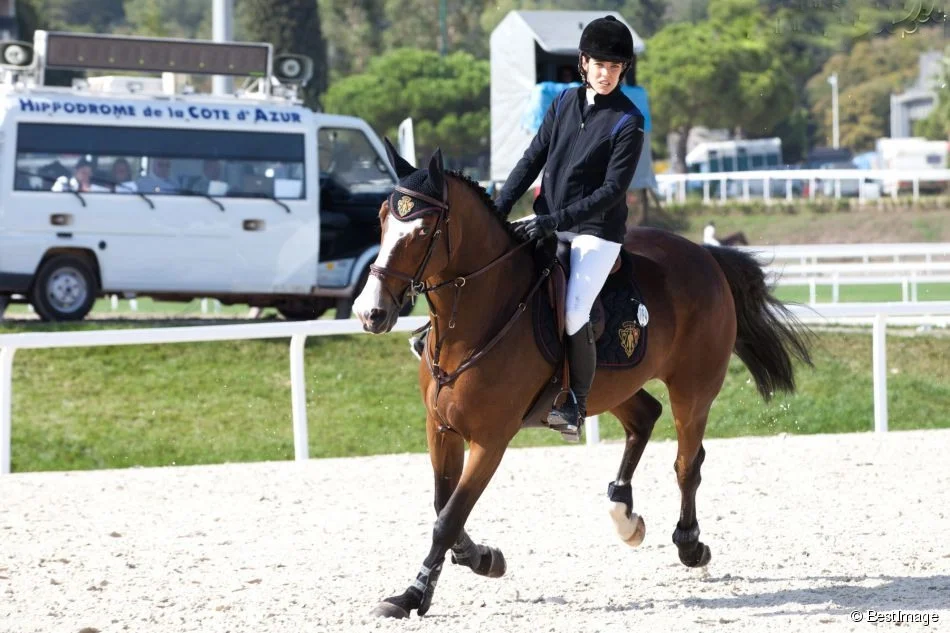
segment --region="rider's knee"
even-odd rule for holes
[[[577,333],[587,324],[590,318],[590,314],[589,311],[581,310],[566,310],[565,321],[566,331],[569,336]]]

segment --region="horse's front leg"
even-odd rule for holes
[[[440,434],[446,437],[442,440],[434,440],[430,422],[429,428],[430,452],[433,446],[440,447],[431,455],[436,479],[436,506],[440,506],[440,495],[450,491],[434,525],[431,548],[415,580],[402,594],[384,599],[373,612],[377,616],[406,618],[414,608],[420,616],[428,612],[446,553],[455,545],[464,553],[475,553],[479,559],[472,564],[481,567],[483,558],[480,549],[464,533],[463,527],[472,509],[498,467],[507,445],[507,440],[501,438],[487,446],[473,442],[457,486],[452,486],[454,479],[448,465],[462,462],[464,445],[461,438],[450,432]],[[488,575],[501,575],[504,571],[504,560],[498,551],[495,559],[489,549]],[[437,458],[437,453],[446,453],[446,459]]]
[[[445,506],[456,488],[463,469],[464,453],[464,442],[459,434],[446,429],[430,419],[427,424],[427,437],[435,480],[435,495],[434,504],[437,517]],[[451,560],[453,564],[467,566],[477,574],[494,578],[503,576],[506,570],[506,563],[503,555],[499,549],[475,543],[463,529],[451,549]]]

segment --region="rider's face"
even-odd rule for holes
[[[618,85],[622,75],[623,69],[623,64],[618,62],[604,61],[586,57],[582,58],[582,64],[586,74],[588,83],[597,93],[605,95],[611,93]]]

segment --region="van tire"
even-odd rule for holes
[[[42,263],[34,279],[30,292],[30,301],[39,317],[44,321],[82,321],[91,310],[99,292],[97,280],[92,267],[86,258],[70,254],[59,254],[51,257]]]

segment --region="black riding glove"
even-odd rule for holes
[[[556,231],[558,223],[556,218],[550,215],[538,215],[531,219],[526,221],[516,223],[513,230],[516,237],[521,241],[536,240],[548,237]]]

